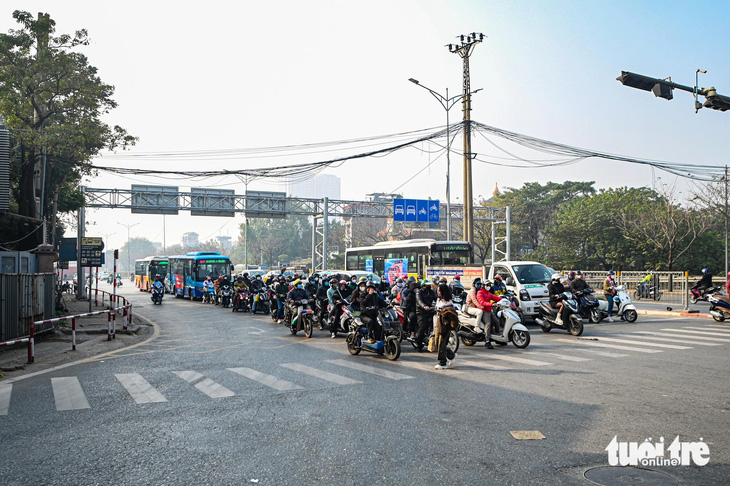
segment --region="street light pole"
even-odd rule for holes
[[[450,124],[449,113],[451,108],[466,95],[462,94],[449,98],[448,91],[446,87],[446,97],[423,85],[417,80],[409,77],[409,81],[429,91],[437,100],[445,110],[447,119],[446,130],[447,145],[446,149],[447,159],[447,184],[446,188],[447,216],[447,240],[452,240],[452,225],[450,203],[450,146],[451,142],[450,133]],[[472,94],[482,90],[480,88],[467,94]]]
[[[126,228],[127,228],[128,232],[127,249],[128,265],[128,271],[132,270],[131,269],[131,262],[130,241],[130,232],[131,228],[141,223],[133,223],[135,224],[126,225],[120,222],[116,222],[119,224]]]

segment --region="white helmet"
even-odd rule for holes
[[[558,273],[554,273],[551,277],[551,281],[556,282],[556,281],[559,282],[562,278],[562,276]]]

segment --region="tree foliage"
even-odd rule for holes
[[[19,29],[0,35],[0,113],[11,131],[12,193],[15,199],[13,207],[23,216],[37,219],[40,215],[34,199],[42,194],[36,193],[35,172],[46,166],[44,216],[55,228],[58,212],[73,211],[83,203],[79,192],[78,181],[91,172],[90,160],[103,149],[125,149],[137,141],[120,126],[109,126],[100,119],[118,105],[113,99],[114,87],[101,81],[94,66],[90,65],[86,57],[73,49],[89,44],[88,33],[81,29],[72,36],[67,34],[55,35],[55,21],[48,15],[41,15],[36,19],[29,12],[15,11],[12,16],[20,25]]]

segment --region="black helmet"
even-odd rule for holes
[[[249,275],[249,273],[248,272],[244,272],[243,275],[243,277],[248,277]]]
[[[375,283],[371,281],[367,284],[366,288],[371,288],[375,289],[376,287]]]

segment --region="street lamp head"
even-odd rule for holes
[[[413,83],[418,85],[420,84],[419,81],[413,78],[409,78],[409,81]]]
[[[696,69],[698,70],[695,72],[700,73],[706,74],[708,72],[705,70],[701,69]]]

